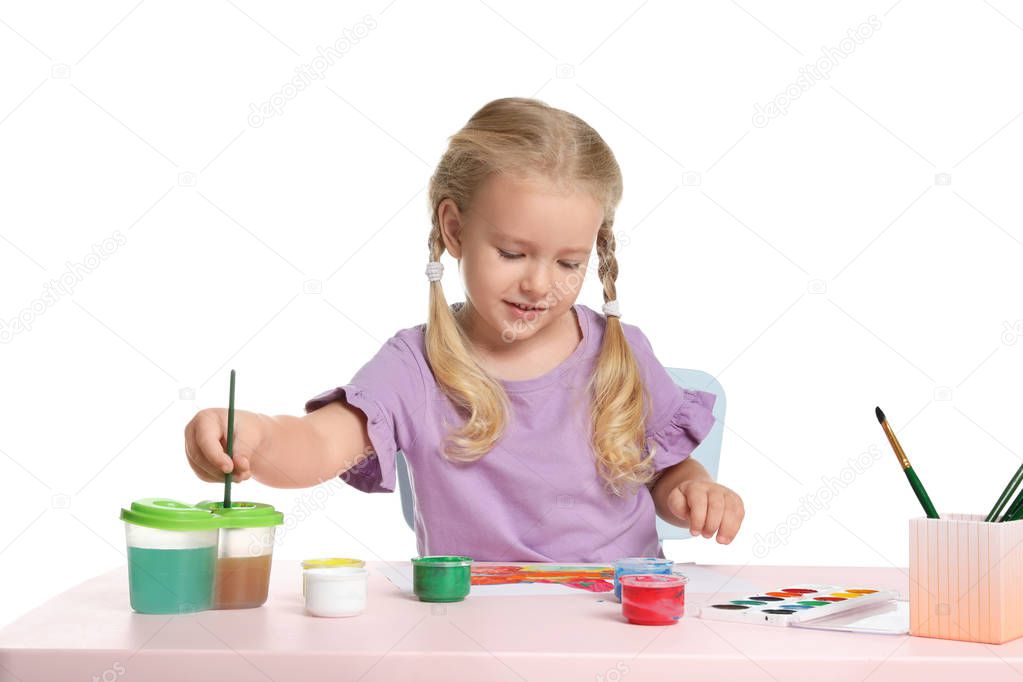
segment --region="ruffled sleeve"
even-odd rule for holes
[[[651,401],[646,431],[648,443],[655,451],[654,463],[655,471],[659,471],[685,460],[707,436],[714,425],[715,419],[712,412],[717,397],[714,393],[680,387],[657,358],[648,339],[638,327],[624,323],[625,333],[639,365],[643,380]]]
[[[396,484],[396,454],[399,449],[405,452],[415,439],[414,423],[417,417],[421,420],[425,399],[425,385],[419,366],[408,345],[403,339],[396,336],[388,340],[371,360],[363,365],[348,384],[327,390],[308,400],[305,404],[306,414],[337,400],[343,400],[365,414],[372,451],[339,477],[348,484],[363,492],[394,492]]]
[[[657,426],[648,432],[648,439],[656,445],[654,462],[656,472],[685,460],[707,436],[716,422],[712,410],[717,398],[715,394],[703,391],[686,389],[676,385],[668,374],[668,378],[675,386],[675,397],[671,413],[666,423]]]

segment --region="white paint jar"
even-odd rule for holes
[[[331,567],[307,569],[303,571],[303,581],[305,596],[305,609],[310,615],[322,617],[345,617],[357,615],[363,612],[366,607],[368,590],[368,570],[363,567]]]

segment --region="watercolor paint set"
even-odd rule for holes
[[[706,619],[784,626],[810,622],[851,611],[888,605],[900,597],[896,590],[865,588],[850,588],[834,585],[810,584],[799,584],[738,599],[708,604],[701,607],[699,617]]]

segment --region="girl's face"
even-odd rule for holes
[[[518,179],[495,172],[482,184],[467,211],[461,213],[451,199],[444,200],[437,209],[446,249],[458,260],[468,300],[462,315],[478,343],[496,352],[509,348],[511,343],[540,336],[570,311],[579,293],[599,228],[604,219],[603,207],[590,195],[577,190],[567,194],[554,192],[543,181]],[[538,309],[523,315],[513,307],[514,302]]]

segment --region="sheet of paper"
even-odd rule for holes
[[[690,563],[681,563],[675,562],[675,568],[689,579],[686,588],[687,595],[695,593],[708,594],[739,592],[746,592],[753,593],[764,588],[748,581],[734,576],[740,570],[740,566],[728,569],[715,569]]]
[[[687,593],[748,592],[754,592],[759,588],[744,580],[732,577],[731,573],[689,563],[675,563],[677,570],[688,577]],[[599,593],[565,585],[542,583],[518,583],[498,585],[471,585],[469,595],[473,597],[494,596],[534,596],[539,595],[566,596],[584,594],[599,596],[609,595],[613,601],[613,592]],[[411,562],[383,564],[378,570],[403,592],[413,593]],[[505,562],[486,562],[507,565],[530,565],[529,563]],[[572,564],[572,566],[601,566],[607,564]]]
[[[559,584],[541,583],[515,583],[511,584],[483,585],[470,585],[470,596],[524,596],[547,595],[570,595],[582,593],[597,594],[581,589]],[[378,570],[403,592],[413,593],[411,561],[402,563],[391,563],[380,566]],[[485,565],[491,563],[499,565],[534,565],[528,562],[477,562]],[[607,566],[604,564],[570,564],[574,566]]]

